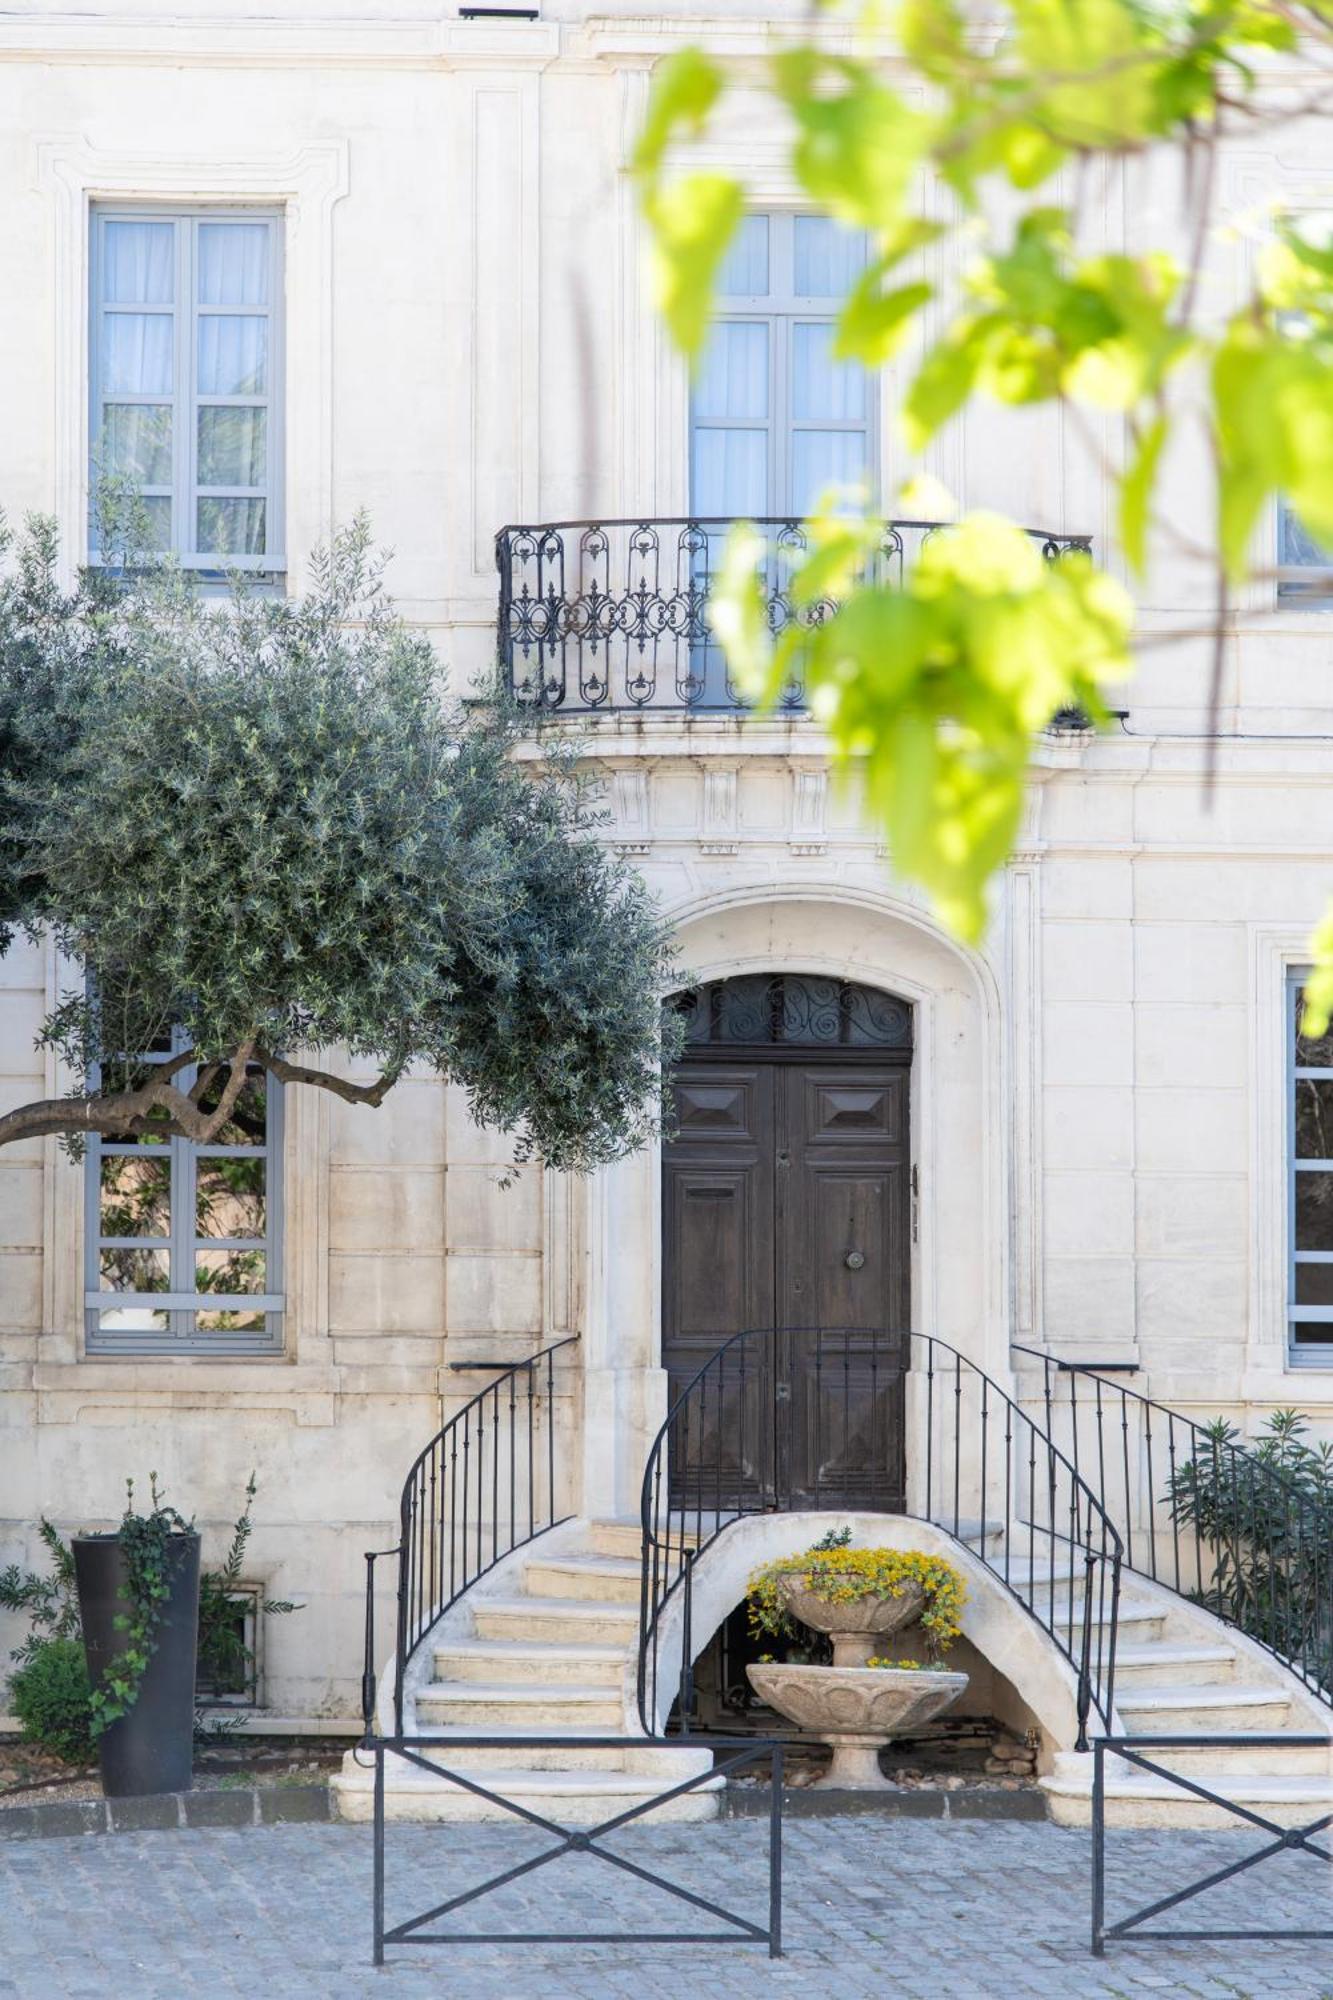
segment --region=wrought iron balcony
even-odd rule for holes
[[[713,581],[731,520],[678,517],[653,521],[631,519],[508,526],[497,535],[499,582],[498,644],[503,677],[520,705],[549,712],[730,712],[746,706],[730,675],[707,613]],[[776,635],[795,623],[817,626],[837,608],[831,598],[798,609],[790,599],[790,573],[807,548],[806,527],[796,519],[765,519],[754,523],[767,538],[766,591],[769,628]],[[899,583],[915,555],[943,523],[887,520],[866,574],[874,580]],[[1089,538],[1028,530],[1048,560],[1091,548]],[[803,704],[803,689],[795,682],[784,692],[783,707],[797,711]]]

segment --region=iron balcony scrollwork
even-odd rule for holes
[[[496,537],[499,590],[498,645],[503,682],[520,706],[544,712],[735,712],[746,706],[711,626],[708,606],[732,519],[717,517],[672,517],[658,520],[622,519],[505,526]],[[791,592],[791,576],[809,548],[808,527],[800,519],[772,517],[751,522],[765,539],[765,597],[769,629],[775,638],[794,625],[817,627],[839,608],[832,596],[798,607]],[[866,581],[899,585],[922,546],[947,523],[896,519],[882,523],[879,541],[865,568]],[[1048,561],[1090,550],[1090,538],[1028,529]],[[792,680],[779,703],[789,713],[803,707],[803,688]]]

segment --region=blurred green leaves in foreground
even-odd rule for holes
[[[1142,578],[1156,541],[1207,570],[1219,642],[1239,585],[1265,574],[1255,547],[1279,500],[1314,544],[1333,546],[1333,251],[1321,220],[1268,211],[1228,221],[1230,281],[1217,280],[1216,160],[1229,141],[1323,112],[1333,41],[1331,0],[1004,0],[980,29],[953,0],[819,0],[788,42],[737,69],[689,47],[660,64],[633,166],[653,239],[658,302],[674,340],[693,361],[707,340],[717,276],[746,204],[741,179],[687,161],[735,84],[767,90],[787,126],[790,174],[806,203],[867,234],[870,261],[840,306],[834,352],[878,371],[901,353],[904,379],[882,378],[906,464],[973,402],[1066,408],[1077,436],[1116,416],[1124,443],[1105,471],[1117,488],[1119,540],[1129,573]],[[901,583],[870,580],[870,524],[839,515],[831,495],[784,586],[797,609],[836,595],[840,607],[824,623],[770,637],[762,608],[757,537],[734,534],[712,609],[734,676],[761,705],[799,676],[844,768],[856,771],[901,874],[924,887],[944,921],[970,942],[984,931],[987,884],[1013,848],[1033,742],[1061,709],[1104,720],[1106,689],[1131,670],[1131,608],[1120,587],[1082,555],[1049,561],[1015,523],[973,514],[932,538]],[[1185,190],[1167,242],[1151,243],[1136,216],[1130,247],[1108,252],[1080,207],[1099,169],[1150,152],[1163,185]],[[1198,504],[1184,528],[1155,512],[1161,470],[1179,432],[1199,463]],[[1333,912],[1312,940],[1309,1025],[1322,1030],[1333,1007]],[[1308,62],[1308,103],[1290,84],[1294,57]],[[1284,62],[1285,92],[1264,88],[1274,55]]]

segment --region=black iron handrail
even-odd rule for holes
[[[1200,1605],[1248,1636],[1294,1671],[1311,1693],[1333,1707],[1333,1496],[1321,1500],[1237,1438],[1228,1438],[1088,1365],[1017,1344],[1014,1349],[1043,1363],[1043,1403],[1048,1433],[1062,1432],[1067,1455],[1094,1489],[1121,1531],[1127,1568]]]
[[[628,518],[507,525],[495,537],[499,579],[498,646],[502,679],[522,706],[552,712],[737,711],[747,704],[731,677],[707,612],[714,576],[732,518],[675,516],[650,520]],[[809,525],[795,517],[763,517],[749,522],[767,541],[765,596],[769,629],[776,635],[793,625],[816,626],[838,609],[831,596],[798,607],[790,591],[791,570],[809,548]],[[904,519],[881,522],[879,544],[865,561],[866,580],[897,585],[922,545],[948,523]],[[1027,529],[1049,560],[1091,549],[1090,537]],[[793,680],[780,705],[789,711],[801,708],[804,690]]]
[[[659,1654],[667,1609],[680,1596],[679,1720],[688,1730],[692,1691],[693,1570],[700,1555],[733,1523],[748,1515],[802,1510],[879,1511],[925,1519],[967,1545],[1051,1638],[1077,1675],[1077,1748],[1087,1749],[1090,1714],[1112,1727],[1121,1550],[1120,1534],[1088,1483],[1029,1415],[975,1364],[935,1336],[864,1329],[760,1328],[741,1331],[721,1346],[679,1390],[650,1450],[641,1493],[642,1554],[637,1688],[640,1723],[650,1737],[663,1733]],[[915,1399],[914,1472],[904,1493],[894,1426],[905,1397]],[[795,1424],[813,1448],[814,1481],[796,1489],[792,1446]],[[848,1441],[869,1430],[870,1450],[848,1455]]]
[[[376,1561],[389,1555],[397,1558],[394,1682],[394,1726],[397,1737],[403,1734],[404,1681],[407,1665],[438,1617],[501,1559],[571,1517],[557,1514],[557,1473],[554,1429],[555,1355],[580,1340],[576,1332],[507,1367],[453,1415],[422,1450],[406,1475],[400,1505],[400,1539],[392,1549],[367,1553],[366,1605],[362,1705],[367,1736],[374,1731],[376,1694],[374,1592]]]

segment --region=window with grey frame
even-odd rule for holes
[[[1288,1355],[1293,1365],[1333,1367],[1333,1030],[1318,1038],[1302,1035],[1300,1028],[1304,971],[1294,969],[1287,978],[1289,1249]]]
[[[171,551],[185,567],[216,576],[234,568],[269,575],[284,571],[282,212],[245,207],[188,208],[98,205],[91,214],[90,434],[93,483],[102,473],[131,482],[141,494],[155,546]],[[100,535],[95,506],[90,521],[90,552],[98,561]]]
[[[282,1086],[257,1066],[250,1073],[229,1118],[209,1145],[196,1144],[149,1127],[132,1141],[90,1138],[86,1160],[86,1343],[89,1354],[271,1354],[282,1347]],[[187,1068],[176,1079],[184,1091],[192,1088],[198,1072]],[[174,1043],[144,1061],[165,1060],[184,1045]],[[212,1099],[212,1086],[200,1099],[206,1109]]]

